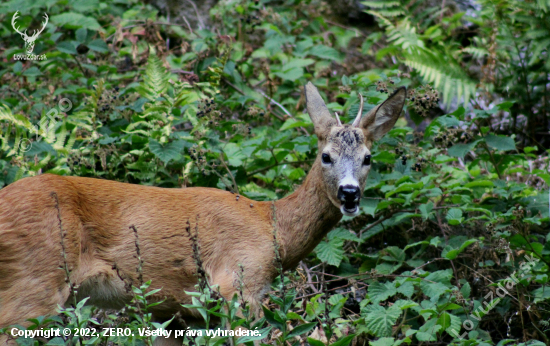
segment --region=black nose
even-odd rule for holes
[[[360,190],[358,186],[350,185],[342,185],[344,186],[340,186],[338,192],[338,196],[337,196],[340,201],[347,202],[352,202],[357,201],[360,199],[361,195]]]

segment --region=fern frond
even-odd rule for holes
[[[475,58],[478,59],[484,58],[482,57],[489,55],[489,53],[487,49],[478,47],[467,47],[463,49],[462,50],[462,51],[470,54]]]
[[[408,49],[411,47],[424,47],[424,43],[418,36],[416,32],[416,28],[410,24],[410,23],[406,18],[397,26],[392,28],[388,28],[388,37],[389,41],[397,45],[400,45],[402,49]]]
[[[367,10],[365,12],[370,14],[377,18],[382,22],[382,26],[387,27],[393,28],[394,27],[390,20],[380,13],[376,11]]]
[[[165,67],[162,65],[162,61],[152,52],[149,56],[143,81],[138,89],[140,95],[152,101],[156,101],[162,94],[166,92],[168,85],[169,74]]]
[[[441,55],[435,52],[431,52],[418,47],[405,54],[405,64],[414,69],[429,83],[433,83],[434,87],[442,91],[443,100],[449,105],[453,97],[464,98],[464,104],[468,102],[470,97],[475,94],[477,88],[476,83],[467,76],[460,66],[453,61],[446,59]]]
[[[368,7],[375,8],[386,8],[400,6],[400,5],[399,1],[363,1],[362,4]]]

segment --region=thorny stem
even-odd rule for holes
[[[284,273],[282,264],[282,260],[280,254],[280,246],[277,239],[277,222],[275,204],[273,200],[272,204],[273,224],[273,239],[275,256],[274,261],[280,276],[281,282],[281,298],[284,300],[286,292],[286,288],[284,282]]]
[[[485,150],[486,150],[490,157],[492,163],[499,178],[500,179],[502,179],[502,176],[499,169],[497,164],[493,155],[493,153],[489,148],[488,146],[484,141],[483,146]]]
[[[219,157],[221,162],[227,171],[232,181],[234,190],[237,193],[239,193],[238,188],[238,186],[234,177],[234,176],[226,164],[224,159],[224,155],[222,152]]]
[[[138,274],[138,282],[140,286],[140,288],[143,284],[143,273],[142,275],[143,267],[143,261],[141,257],[139,242],[138,233],[136,227],[132,224],[129,228],[134,232],[135,238],[135,243],[138,262],[138,267],[137,265],[136,271]]]
[[[64,266],[63,267],[66,277],[66,281],[69,285],[69,287],[73,296],[75,309],[77,305],[77,286],[71,282],[70,277],[70,269],[68,264],[66,250],[64,242],[65,234],[63,231],[61,215],[60,210],[58,197],[55,191],[50,194],[55,200],[55,207],[57,211],[57,216],[59,227],[61,240],[60,242],[62,250],[62,254]]]
[[[329,306],[328,308],[329,302],[329,295],[327,287],[327,285],[324,278],[325,268],[323,264],[323,275],[321,276],[322,284],[322,289],[324,294],[325,306],[325,319],[326,327],[328,331],[327,340],[327,346],[330,344],[330,338],[332,337],[333,331],[332,333],[332,328],[331,321],[329,317]]]
[[[137,257],[138,261],[138,265],[136,271],[138,274],[139,289],[141,290],[143,286],[143,260],[141,254],[139,243],[138,233],[137,229],[134,224],[129,227],[134,233],[135,237],[135,244]],[[149,324],[149,318],[147,314],[141,309],[140,302],[137,297],[137,293],[132,289],[131,289],[137,311],[143,323]],[[151,345],[153,339],[145,339],[147,345]],[[145,300],[144,307],[147,313],[147,303]],[[118,276],[124,281],[120,275]],[[117,275],[118,273],[118,266],[117,269]],[[146,292],[142,292],[143,295]]]

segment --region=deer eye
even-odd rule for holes
[[[367,165],[366,166],[370,165],[371,161],[371,155],[366,155],[363,162],[363,165]]]
[[[331,163],[331,159],[329,154],[323,153],[322,156],[322,162],[326,164],[330,164]]]

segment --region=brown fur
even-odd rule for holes
[[[79,177],[66,177],[47,174],[20,180],[0,190],[0,327],[24,322],[26,318],[54,314],[58,304],[63,305],[70,297],[71,292],[64,272],[58,211],[53,191],[58,196],[67,261],[71,269],[70,280],[79,285],[78,299],[90,296],[90,302],[100,307],[119,308],[132,299],[112,265],[118,266],[121,275],[131,279],[137,286],[135,237],[130,225],[138,230],[144,280],[152,280],[152,288],[163,288],[160,292],[152,296],[152,300],[168,299],[152,311],[157,319],[169,318],[179,310],[185,318],[198,317],[196,312],[182,308],[180,304],[192,303],[184,291],[193,291],[197,280],[192,245],[185,228],[189,220],[193,232],[197,225],[201,256],[210,283],[219,285],[221,294],[230,300],[237,290],[236,279],[240,264],[244,269],[243,291],[246,299],[256,306],[270,283],[277,274],[274,258],[273,227],[273,209],[276,217],[276,231],[284,270],[292,268],[308,255],[342,216],[338,203],[332,198],[339,186],[333,186],[332,173],[321,166],[320,153],[303,185],[292,194],[275,202],[259,202],[221,190],[209,188],[166,189]],[[369,132],[345,126],[336,127],[315,87],[308,83],[306,90],[310,114],[320,138],[319,154],[328,142],[343,153],[348,153],[350,146],[362,147],[354,150],[367,150]],[[392,115],[392,127],[401,110],[402,101],[396,114]],[[368,116],[376,117],[375,111]]]

